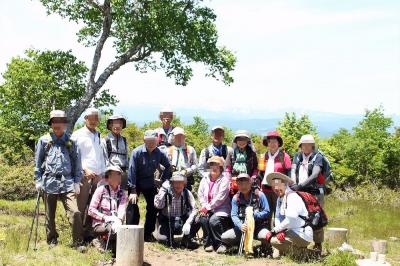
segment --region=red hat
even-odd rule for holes
[[[266,136],[263,137],[263,144],[264,146],[268,146],[268,139],[275,138],[277,139],[279,143],[279,147],[281,147],[283,144],[283,140],[279,133],[280,132],[273,130],[275,131],[269,131]]]

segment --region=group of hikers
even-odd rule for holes
[[[303,135],[299,142],[299,152],[292,158],[282,149],[283,139],[277,131],[268,132],[263,138],[263,145],[268,148],[265,154],[257,155],[249,133],[244,130],[236,131],[231,148],[224,143],[224,127],[216,126],[211,129],[211,144],[202,150],[198,160],[196,150],[185,142],[185,129],[171,125],[174,115],[173,110],[165,109],[160,112],[161,128],[146,130],[144,134],[144,143],[134,149],[128,157],[128,142],[121,133],[128,123],[122,115],[112,115],[107,119],[106,128],[110,131],[103,139],[97,129],[100,121],[100,112],[94,108],[88,108],[84,114],[85,125],[69,136],[65,131],[68,120],[64,111],[56,110],[51,111],[48,123],[52,132],[42,136],[37,143],[35,155],[35,180],[38,193],[42,192],[46,210],[46,225],[47,243],[51,246],[57,245],[58,236],[55,223],[57,200],[61,200],[72,227],[73,246],[84,252],[89,242],[103,252],[110,247],[115,254],[115,243],[119,227],[123,224],[140,224],[139,196],[143,194],[146,204],[146,214],[144,226],[144,242],[158,241],[172,247],[195,249],[202,243],[206,252],[226,253],[232,247],[243,247],[244,236],[259,240],[264,251],[279,256],[293,251],[302,253],[306,251],[321,252],[324,238],[323,227],[328,223],[323,209],[326,180],[330,178],[329,164],[323,154],[317,149],[312,135]],[[202,177],[196,194],[193,190],[196,175]],[[306,249],[313,242],[314,248]]]

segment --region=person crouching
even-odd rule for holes
[[[120,167],[111,165],[106,168],[105,178],[106,184],[97,188],[90,203],[88,213],[93,219],[92,225],[94,234],[97,237],[91,242],[95,247],[103,253],[106,249],[107,238],[114,255],[115,253],[116,239],[115,235],[119,226],[121,225],[125,217],[127,198],[120,186],[121,182],[121,176],[123,172]]]
[[[193,241],[193,239],[195,232],[191,226],[197,213],[197,210],[195,206],[195,200],[191,192],[186,187],[186,177],[179,172],[175,172],[172,176],[171,181],[165,181],[159,191],[154,200],[154,205],[156,208],[161,210],[158,217],[159,226],[158,241],[162,242],[172,247],[176,247],[178,245],[174,241],[174,235],[183,235],[181,246],[190,249],[194,249],[198,247],[197,243]]]

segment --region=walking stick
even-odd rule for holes
[[[33,229],[34,224],[36,219],[39,213],[40,195],[40,189],[37,194],[36,200],[36,204],[32,221],[30,229],[30,232],[27,247],[26,251],[30,250],[29,249],[29,245],[31,240]],[[36,233],[35,242],[35,246],[34,250],[36,250],[37,232],[37,225],[36,227]]]
[[[168,194],[168,191],[166,196],[167,198],[167,208],[168,214],[169,218],[168,216],[169,230],[169,237],[170,247],[172,250],[173,246],[172,233],[171,220],[171,216],[170,207],[171,199]]]
[[[242,233],[239,249],[238,254],[240,257],[243,253],[244,242],[246,235],[246,233],[242,232]],[[244,223],[248,222],[247,221],[247,218],[246,217]]]

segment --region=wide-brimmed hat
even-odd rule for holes
[[[303,144],[307,144],[305,143],[311,144],[315,144],[315,140],[313,136],[310,134],[305,134],[307,135],[303,135],[300,140],[299,143],[299,147]]]
[[[251,138],[250,140],[250,135],[248,131],[244,130],[239,130],[235,132],[234,138],[233,142],[235,143],[237,142],[237,138],[244,137],[248,139],[250,142]]]
[[[283,144],[283,140],[279,133],[280,132],[273,130],[275,131],[269,131],[263,138],[263,144],[264,146],[268,146],[268,140],[274,138],[276,138],[278,140],[279,146],[280,148]]]
[[[121,128],[126,128],[126,124],[127,124],[125,117],[121,115],[115,114],[117,115],[114,115],[110,116],[107,120],[107,129],[111,130],[110,126],[113,120],[122,120],[123,123],[123,127]]]
[[[50,118],[48,122],[48,125],[51,126],[51,122],[53,118],[59,118],[63,119],[63,122],[66,123],[68,122],[67,119],[65,112],[62,110],[54,110],[50,112]]]
[[[213,157],[209,158],[207,162],[208,164],[215,163],[222,167],[224,166],[224,162],[225,163],[223,158],[219,156],[211,156]]]
[[[274,184],[274,180],[280,180],[284,182],[286,184],[290,183],[292,181],[288,176],[278,172],[272,172],[267,175],[267,181],[269,186],[273,186]]]
[[[106,168],[105,172],[105,176],[109,176],[108,175],[110,171],[114,171],[118,172],[122,174],[123,172],[121,168],[119,166],[115,165],[110,165]]]

